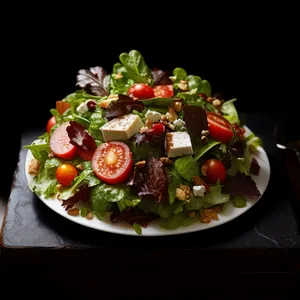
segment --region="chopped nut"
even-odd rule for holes
[[[115,75],[115,79],[119,79],[123,78],[123,76],[120,72]]]
[[[112,100],[117,101],[119,98],[118,94],[110,94],[107,99],[112,101],[114,101]]]
[[[208,102],[212,102],[214,99],[212,97],[208,97],[206,101]]]
[[[161,157],[160,160],[164,165],[168,165],[173,164],[173,161],[166,157]]]
[[[79,209],[77,208],[73,208],[68,210],[68,214],[72,216],[78,216],[79,214]]]
[[[61,185],[63,184],[57,184],[56,187],[57,190],[60,191],[61,191],[63,186]]]
[[[29,164],[28,169],[28,173],[35,176],[39,174],[40,167],[40,163],[37,159],[33,158],[32,158]]]
[[[111,100],[107,99],[106,100],[102,100],[99,104],[99,106],[103,108],[107,108],[111,102]]]
[[[200,212],[200,221],[204,223],[208,223],[212,220],[219,220],[219,218],[217,214],[214,209],[208,208],[210,209],[202,209]]]
[[[178,88],[183,91],[188,91],[188,85],[189,84],[185,83],[180,82],[179,84],[178,82]]]
[[[178,118],[178,116],[176,112],[172,107],[168,107],[168,111],[166,115],[167,120],[172,123],[174,121]]]
[[[218,99],[216,99],[212,101],[212,104],[216,107],[220,106],[222,104],[220,100]]]
[[[166,125],[172,130],[176,129],[175,128],[175,126],[173,124],[169,123]]]
[[[152,126],[152,121],[150,119],[146,119],[145,126],[149,128],[153,127]]]
[[[182,102],[180,101],[175,101],[174,104],[174,109],[176,112],[180,112],[182,109]]]
[[[205,223],[210,223],[211,219],[207,217],[203,216],[200,215],[200,219],[199,217],[200,221],[200,222]]]
[[[222,212],[223,208],[224,208],[224,204],[222,202],[221,204],[215,205],[213,208],[216,213],[218,213]]]
[[[203,185],[205,187],[206,191],[209,191],[210,187],[203,179],[198,176],[194,176],[193,175],[192,180],[195,186],[199,186]]]
[[[77,169],[82,171],[84,168],[82,164],[78,164],[76,167]]]
[[[48,154],[48,158],[53,158],[55,155],[52,151]]]
[[[202,165],[201,167],[201,171],[202,175],[207,176],[207,174],[208,166],[206,165]]]
[[[205,143],[205,142],[209,141],[208,140],[207,136],[203,136],[205,135],[201,136],[201,141]]]
[[[181,189],[186,193],[187,197],[188,199],[191,194],[191,188],[189,186],[180,184],[179,187]]]
[[[161,115],[161,119],[162,121],[166,121],[167,120],[166,115]]]
[[[195,217],[196,213],[194,211],[190,211],[188,214],[188,217],[192,218]]]
[[[181,201],[185,201],[187,198],[187,196],[185,192],[180,188],[176,188],[176,198]]]
[[[144,161],[140,161],[134,164],[139,168],[144,167],[146,163],[145,159]]]
[[[202,136],[208,136],[209,134],[209,130],[202,130],[201,133]]]
[[[99,106],[103,108],[107,108],[110,104],[111,102],[116,101],[119,99],[118,95],[116,94],[111,94],[111,96],[110,94],[106,100],[104,100],[100,101]]]
[[[184,83],[182,84],[187,83],[189,82],[185,80],[180,80],[180,83]]]
[[[148,130],[150,129],[146,126],[143,126],[140,130],[140,132],[141,134],[147,131]]]
[[[90,220],[93,218],[93,214],[90,212],[89,212],[86,217],[89,221]]]

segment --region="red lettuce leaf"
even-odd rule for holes
[[[110,102],[112,103],[108,106],[105,117],[109,120],[110,120],[116,117],[132,112],[133,110],[142,111],[145,107],[143,103],[139,101],[135,100],[134,100],[130,97],[126,95],[119,94],[118,97],[119,99],[115,102]]]
[[[69,121],[69,125],[66,129],[71,143],[82,151],[91,151],[96,149],[96,143],[94,139],[91,135],[83,125],[75,121]]]
[[[76,192],[73,196],[66,200],[62,200],[62,204],[61,205],[67,210],[71,208],[77,203],[81,201],[86,202],[89,200],[89,187],[86,185],[85,185],[81,187],[78,192]]]
[[[148,197],[154,199],[158,203],[168,200],[168,178],[166,174],[164,169],[163,164],[160,160],[151,155],[150,155],[147,160],[145,167],[135,171],[134,186],[138,190],[138,195],[144,197],[142,196]]]
[[[248,175],[243,174],[245,173],[237,173],[237,175],[236,176],[227,178],[224,183],[222,190],[222,193],[229,194],[233,196],[238,195],[242,196],[246,196],[254,200],[261,196],[261,194],[256,185],[255,181]]]
[[[191,136],[193,139],[201,138],[201,132],[204,130],[208,130],[208,125],[207,116],[205,110],[202,108],[197,106],[187,105],[188,106],[184,106],[184,119],[186,127],[188,132]]]
[[[171,79],[169,77],[169,71],[167,70],[164,71],[159,69],[151,70],[154,81],[154,85],[168,85],[173,83]]]
[[[135,208],[128,208],[121,212],[117,211],[116,211],[111,214],[110,219],[112,223],[116,223],[120,221],[124,221],[131,225],[135,223],[139,224],[140,225],[145,228],[148,226],[149,222],[158,218],[158,216],[153,213],[146,213],[142,210]]]
[[[90,94],[96,95],[99,96],[107,96],[109,93],[109,80],[110,76],[107,73],[104,68],[97,66],[96,67],[92,67],[89,69],[82,69],[78,71],[77,79],[77,83],[76,85],[85,90]]]
[[[250,168],[250,173],[254,175],[258,176],[260,171],[260,167],[257,161],[253,156],[252,158]]]

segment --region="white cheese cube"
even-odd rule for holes
[[[151,121],[153,123],[158,122],[161,118],[161,113],[155,111],[147,110],[146,115],[145,113],[145,117]]]
[[[206,190],[205,186],[201,185],[202,186],[194,186],[193,188],[193,192],[194,196],[196,196],[203,197],[205,192],[206,192]]]
[[[193,154],[193,150],[190,137],[188,133],[186,132],[174,132],[170,133],[166,133],[166,146],[167,156],[170,157],[175,157]]]
[[[100,128],[105,142],[114,140],[118,141],[119,140],[127,140],[136,133],[140,131],[140,130],[143,126],[143,123],[138,115],[131,114],[127,114],[113,119],[104,125]]]
[[[86,102],[84,102],[80,104],[76,109],[78,113],[82,115],[83,114],[87,112],[88,111],[88,107]]]

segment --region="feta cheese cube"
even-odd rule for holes
[[[145,113],[145,117],[151,121],[153,123],[158,122],[161,118],[161,113],[155,111],[147,110],[146,115]]]
[[[88,110],[87,102],[84,102],[80,104],[76,109],[78,113],[82,115],[83,114],[87,112]]]
[[[105,142],[114,140],[118,141],[119,140],[127,140],[136,133],[140,131],[140,130],[143,126],[143,123],[138,115],[131,114],[127,114],[113,119],[104,125],[100,128]]]
[[[172,132],[166,134],[166,146],[167,156],[170,157],[175,157],[193,154],[193,150],[190,137],[188,133],[186,132]]]
[[[202,186],[194,186],[193,188],[193,192],[194,196],[196,196],[203,197],[205,192],[206,192],[206,190],[205,186],[201,185]]]

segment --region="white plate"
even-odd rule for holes
[[[157,220],[150,222],[147,228],[142,228],[142,236],[160,236],[181,234],[199,231],[218,226],[228,222],[236,218],[244,213],[254,206],[261,197],[256,200],[247,200],[247,206],[243,208],[236,208],[231,205],[226,205],[224,211],[218,214],[219,220],[215,221],[213,220],[209,223],[201,223],[200,221],[186,227],[181,227],[174,230],[168,230],[160,227]],[[61,202],[55,198],[51,198],[45,199],[43,196],[39,197],[41,201],[54,211],[65,218],[78,224],[98,230],[113,233],[138,236],[132,227],[125,222],[114,224],[110,222],[108,213],[106,218],[102,221],[94,217],[92,221],[80,216],[70,216],[61,205]],[[258,153],[254,157],[256,158],[260,167],[260,171],[258,176],[252,175],[253,180],[255,181],[258,189],[262,196],[266,190],[270,177],[270,164],[266,153],[262,147],[258,147]],[[33,176],[27,173],[29,163],[33,156],[30,150],[28,150],[25,163],[25,172],[28,182],[28,186],[32,182]],[[246,128],[247,132],[251,131],[247,128]],[[76,205],[76,207],[80,207],[80,205]]]

